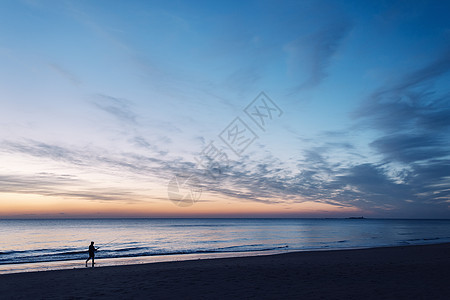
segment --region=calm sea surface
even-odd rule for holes
[[[450,242],[450,220],[408,220],[364,219],[92,219],[80,220],[0,220],[0,266],[29,263],[82,260],[87,258],[87,249],[92,239],[100,250],[96,255],[96,259],[133,257],[183,255],[206,253],[226,253],[261,252],[277,250],[282,251],[353,248],[438,243]]]

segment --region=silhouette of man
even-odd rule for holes
[[[92,259],[92,267],[94,267],[94,261],[95,253],[98,249],[97,247],[97,250],[94,246],[94,242],[92,241],[91,240],[91,244],[90,244],[88,252],[89,252],[89,257],[86,261],[86,266],[87,268],[87,264],[90,259]]]

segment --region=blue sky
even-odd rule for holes
[[[70,1],[28,1],[1,1],[0,8],[0,203],[1,216],[335,216],[361,215],[377,217],[448,218],[450,214],[449,100],[450,38],[449,3],[445,1]],[[173,177],[186,178],[195,175],[202,190],[202,196],[192,206],[180,207],[171,202],[166,191]],[[218,136],[237,116],[258,136],[238,157]],[[274,116],[262,131],[243,110],[263,91],[281,110],[283,114]],[[211,141],[228,157],[227,164],[220,168],[220,178],[213,178],[195,162]]]

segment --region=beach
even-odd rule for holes
[[[0,294],[2,299],[86,299],[90,298],[155,299],[210,299],[214,298],[227,299],[364,299],[448,299],[450,295],[450,243],[445,244],[404,246],[364,249],[300,252],[261,256],[197,260],[66,270],[21,273],[0,275]]]

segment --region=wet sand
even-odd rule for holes
[[[91,298],[152,299],[335,299],[450,299],[450,244],[434,245],[394,247],[368,249],[301,252],[264,256],[213,259],[93,268],[10,274],[0,275],[0,299],[87,299]]]

